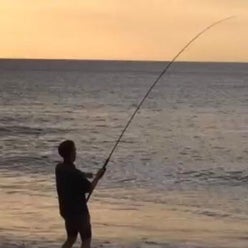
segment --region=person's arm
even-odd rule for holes
[[[86,172],[84,173],[86,178],[93,178],[94,174],[90,172]]]
[[[91,183],[91,191],[93,191],[96,186],[98,182],[102,177],[104,174],[106,170],[105,168],[100,168],[102,169],[99,169],[95,177]]]
[[[77,186],[82,193],[89,193],[94,190],[94,189],[98,182],[104,174],[106,169],[101,168],[98,172],[97,172],[95,177],[91,183],[86,177],[87,176],[86,173],[82,172],[79,170],[77,170],[78,178],[78,186]]]
[[[76,182],[75,182],[77,186],[76,186],[81,193],[88,193],[90,192],[92,187],[92,183],[87,179],[87,175],[83,172],[79,170],[77,170],[77,173]]]

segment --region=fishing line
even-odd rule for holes
[[[102,168],[102,169],[106,169],[107,166],[113,154],[121,140],[125,132],[134,118],[136,114],[139,110],[143,103],[150,93],[155,86],[162,77],[168,70],[180,55],[196,40],[206,32],[213,27],[232,18],[234,18],[234,16],[231,16],[224,18],[217,21],[206,27],[189,41],[175,56],[166,66],[164,69],[158,76],[154,81],[143,98],[142,99],[137,106],[137,107],[133,113],[128,120],[125,126],[120,135],[116,141],[111,151]],[[87,201],[89,200],[92,193],[93,193],[94,187],[90,193],[89,193],[87,197]]]

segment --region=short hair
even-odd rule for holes
[[[73,150],[75,147],[75,143],[71,140],[66,140],[61,143],[60,144],[58,147],[58,152],[60,156],[64,158],[68,158],[71,154]]]

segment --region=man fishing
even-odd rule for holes
[[[62,163],[57,164],[55,172],[56,176],[56,186],[58,195],[60,214],[65,221],[65,227],[67,235],[67,239],[62,246],[62,248],[71,248],[75,242],[79,233],[82,241],[81,248],[90,248],[91,244],[91,239],[92,235],[91,230],[90,216],[85,195],[87,193],[89,193],[93,190],[97,183],[104,174],[105,172],[105,168],[100,169],[97,173],[93,181],[91,183],[86,177],[92,176],[91,173],[86,174],[82,172],[76,168],[74,162],[76,158],[76,148],[74,142],[70,140],[66,140],[61,143],[58,148],[58,153],[63,159]]]
[[[91,240],[91,232],[90,217],[87,205],[87,201],[90,197],[98,181],[104,174],[109,161],[110,161],[111,157],[121,140],[125,132],[145,100],[161,78],[166,74],[169,69],[180,55],[196,40],[207,31],[218,24],[234,17],[231,16],[215,22],[204,29],[191,39],[175,56],[165,67],[163,70],[154,81],[146,93],[137,106],[135,110],[129,119],[112,149],[102,168],[97,172],[95,179],[91,182],[86,179],[86,174],[83,173],[75,167],[74,163],[76,156],[76,149],[73,141],[68,140],[61,143],[59,146],[58,150],[64,161],[56,166],[56,182],[61,216],[65,219],[65,225],[67,233],[67,239],[61,248],[71,248],[76,239],[79,232],[82,240],[81,248],[90,248]],[[85,197],[85,193],[89,193],[87,199]]]

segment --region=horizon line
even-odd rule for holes
[[[102,58],[96,59],[92,59],[84,58],[86,59],[74,58],[27,58],[22,58],[20,57],[16,58],[0,57],[0,61],[8,61],[6,60],[13,61],[21,61],[19,60],[28,61],[32,61],[30,60],[37,61],[54,61],[83,62],[141,62],[146,63],[144,62],[151,63],[168,63],[172,61],[173,60],[148,60],[150,59],[145,60],[141,60],[137,59],[138,60],[132,59],[100,59]],[[231,63],[244,64],[248,63],[248,61],[208,61],[198,60],[200,61],[194,60],[177,60],[173,62],[176,63],[221,63],[225,63],[229,64]]]

